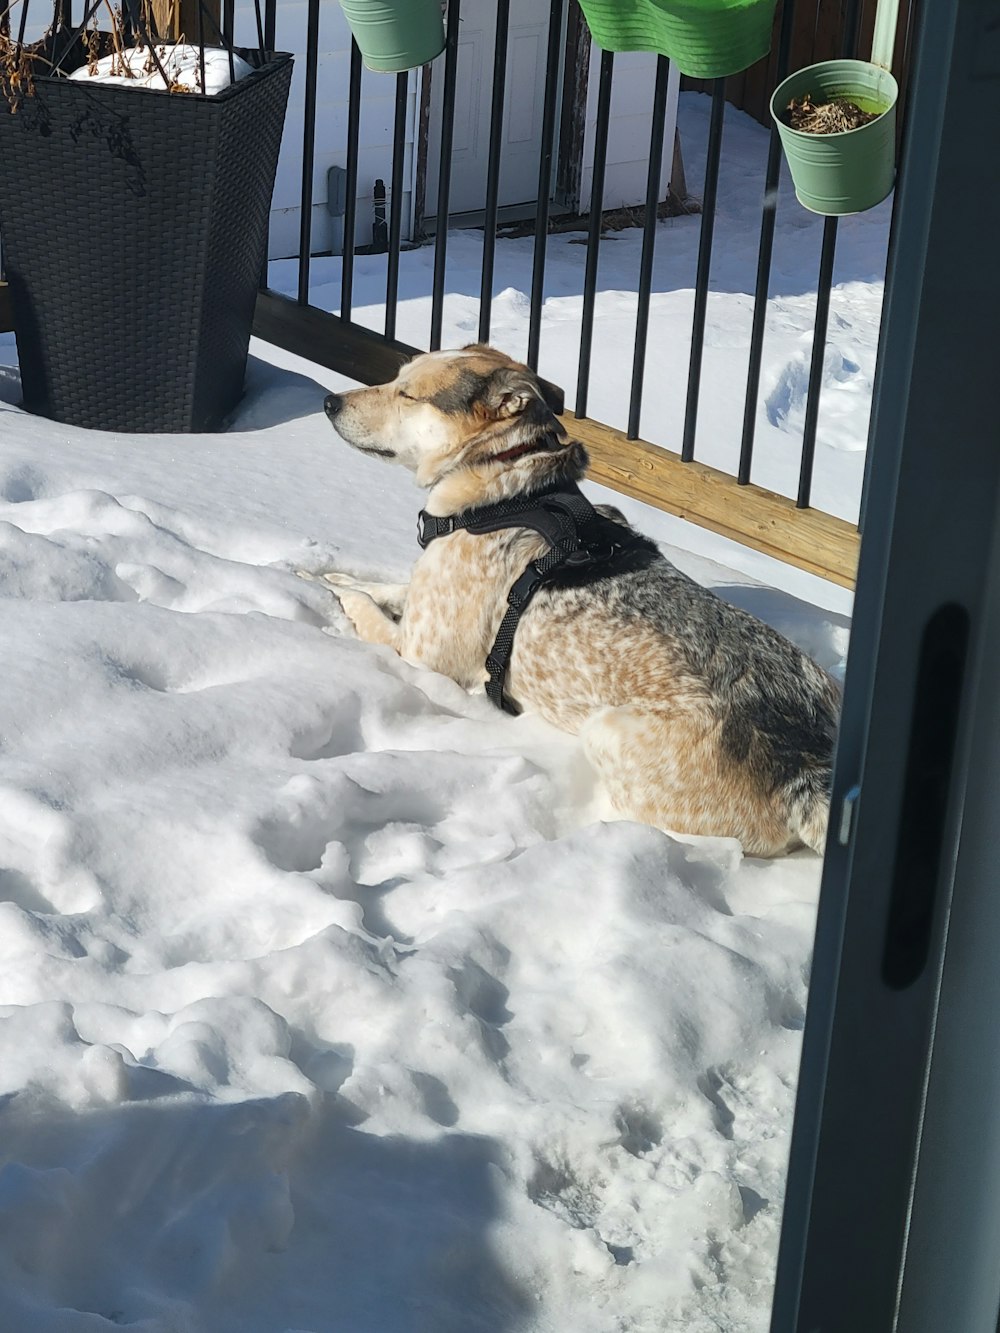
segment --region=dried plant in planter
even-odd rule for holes
[[[189,43],[184,35],[169,43],[159,37],[152,0],[137,0],[126,14],[109,0],[92,0],[84,23],[72,34],[61,18],[62,6],[57,3],[53,23],[41,40],[28,44],[23,39],[24,24],[17,40],[10,33],[10,8],[0,14],[0,92],[13,112],[32,94],[36,70],[58,77],[66,75],[184,94],[192,92],[215,92],[249,72],[249,66],[231,48],[207,46],[202,32],[198,43]],[[20,0],[23,15],[27,15],[27,0]],[[219,76],[228,70],[229,79]],[[209,67],[214,77],[206,77]]]
[[[856,129],[878,118],[881,112],[869,112],[862,109],[847,97],[833,97],[826,101],[815,103],[810,92],[799,98],[790,100],[787,111],[788,122],[793,129],[806,133],[819,134],[839,133]]]
[[[27,0],[14,0],[18,34],[0,9],[0,224],[18,347],[24,405],[31,410],[71,424],[124,431],[200,431],[218,427],[241,395],[259,274],[265,258],[268,216],[291,73],[290,55],[226,45],[205,8],[196,44],[160,40],[148,0],[86,1],[81,23],[70,26],[60,0],[44,16],[52,21],[40,41],[24,42]]]
[[[23,49],[19,49],[5,34],[0,34],[0,93],[7,102],[12,113],[17,111],[25,98],[33,94],[33,63],[30,54]]]
[[[0,10],[0,99],[6,102],[11,113],[15,113],[34,92],[34,71],[36,62],[45,59],[37,48],[40,44],[26,44],[23,39],[23,26],[16,41],[11,35],[10,7]],[[22,13],[26,17],[27,11],[26,7]]]

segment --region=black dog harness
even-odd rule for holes
[[[539,491],[440,518],[421,510],[418,519],[418,543],[424,549],[434,540],[462,529],[477,536],[509,528],[528,528],[540,534],[549,545],[549,552],[529,564],[510,588],[507,599],[508,606],[485,664],[489,675],[485,692],[495,705],[512,714],[521,711],[503,693],[518,622],[537,590],[543,586],[578,586],[649,565],[659,554],[655,544],[614,520],[598,513],[573,482],[560,482]]]

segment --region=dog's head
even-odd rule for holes
[[[555,413],[562,408],[553,389],[522,364],[485,345],[473,345],[463,349],[422,354],[409,361],[391,383],[327,396],[324,408],[339,436],[360,451],[401,463],[415,473],[418,483],[428,488],[455,469],[469,469],[487,474],[507,468],[535,454],[568,454],[574,447],[586,462],[582,446],[567,446],[565,432]]]

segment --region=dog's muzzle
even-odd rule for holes
[[[329,419],[334,420],[339,414],[343,406],[343,400],[342,396],[335,393],[331,393],[324,399],[324,410]]]

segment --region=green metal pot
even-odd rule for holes
[[[798,199],[809,210],[829,217],[863,212],[881,202],[892,190],[895,176],[895,151],[897,84],[891,73],[881,66],[858,60],[833,60],[807,67],[786,78],[775,91],[770,103]],[[856,129],[833,134],[812,134],[790,128],[782,119],[791,100],[809,94],[817,104],[837,96],[849,98],[865,110],[882,111],[878,118]]]
[[[341,0],[341,6],[367,67],[373,71],[398,73],[426,64],[441,53],[445,46],[445,33],[441,0]]]
[[[579,0],[596,45],[608,51],[648,51],[668,56],[682,74],[697,78],[711,79],[741,72],[764,57],[770,49],[776,0]]]

